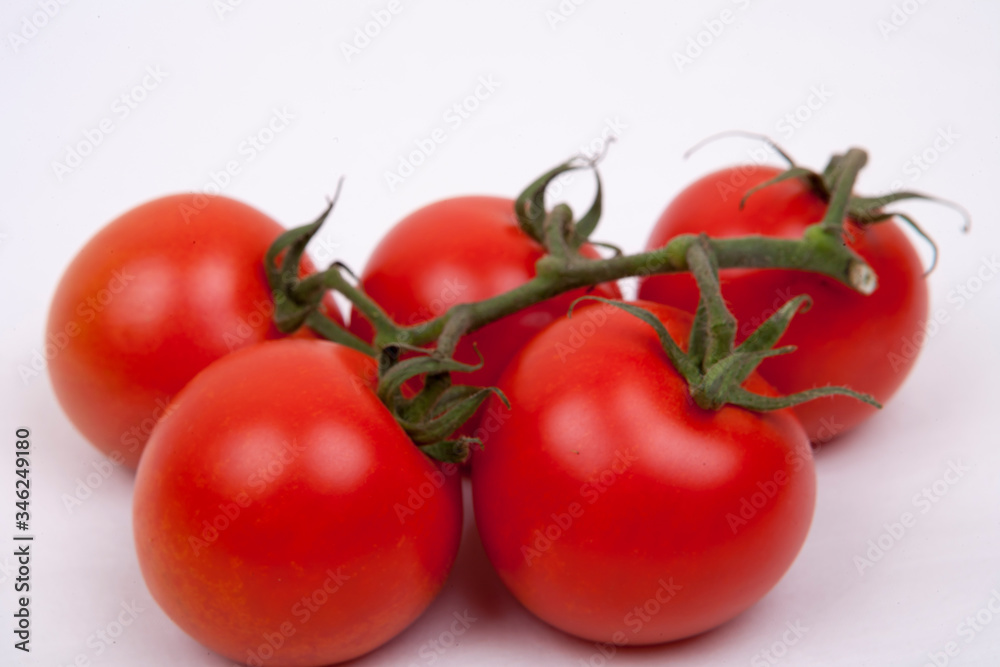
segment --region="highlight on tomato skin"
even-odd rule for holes
[[[653,328],[616,307],[592,306],[550,326],[527,344],[509,365],[498,385],[513,405],[508,419],[471,461],[475,519],[487,555],[506,587],[529,611],[556,628],[586,640],[626,645],[657,644],[692,636],[719,626],[752,606],[781,579],[804,543],[813,515],[816,481],[812,454],[803,428],[789,409],[761,413],[727,405],[717,412],[701,409],[691,400],[685,380],[670,365]],[[678,342],[687,340],[691,315],[659,304],[645,303]],[[745,386],[756,393],[775,394],[759,376],[752,375]]]
[[[442,200],[418,209],[401,220],[381,240],[369,259],[361,276],[361,286],[394,320],[403,325],[412,325],[432,319],[456,304],[477,301],[493,297],[526,283],[536,275],[535,264],[545,253],[544,248],[524,233],[518,226],[512,199],[487,196],[465,196]],[[455,373],[455,383],[489,386],[495,384],[510,358],[534,335],[552,322],[564,316],[575,299],[587,293],[587,289],[579,289],[553,298],[510,315],[464,337],[458,347],[455,358],[464,363],[477,364],[481,352],[484,366],[474,373]],[[350,331],[370,342],[375,334],[367,321],[356,309],[351,312]],[[620,292],[615,284],[600,284],[589,292],[609,298],[620,298]],[[585,256],[595,258],[599,256],[592,246],[584,245],[580,252]]]
[[[134,499],[134,534],[142,574],[155,601],[178,626],[200,643],[231,660],[246,664],[318,667],[350,660],[381,646],[413,622],[439,593],[456,557],[462,528],[462,502],[458,466],[435,464],[413,445],[368,385],[372,360],[350,349],[327,342],[290,339],[259,344],[220,359],[196,377],[175,399],[167,416],[157,425],[137,472]],[[409,497],[418,489],[423,502],[414,509]]]
[[[899,225],[891,220],[863,226],[849,218],[845,228],[847,245],[868,263],[878,277],[878,289],[866,296],[816,273],[778,269],[722,269],[719,276],[725,301],[740,324],[736,342],[742,341],[786,300],[805,293],[813,299],[812,308],[795,316],[781,340],[782,345],[796,345],[796,352],[764,360],[758,372],[783,395],[827,385],[843,386],[872,396],[884,406],[898,390],[914,366],[923,337],[918,335],[928,317],[928,290],[921,259]],[[760,166],[725,168],[696,180],[671,201],[657,221],[647,243],[648,250],[661,247],[678,234],[703,232],[717,239],[755,234],[788,239],[800,238],[805,228],[823,218],[827,204],[800,179],[788,179],[753,192],[740,210],[740,202],[749,190],[782,173],[777,167]],[[846,396],[831,396],[804,403],[793,408],[814,443],[826,443],[875,415],[878,409]],[[695,312],[699,292],[692,276],[680,273],[649,276],[640,283],[639,298]]]
[[[264,213],[230,198],[190,193],[168,196],[149,201],[117,217],[89,240],[68,266],[55,291],[46,324],[46,363],[55,393],[66,415],[87,440],[116,462],[134,469],[154,425],[165,413],[170,400],[198,372],[230,352],[266,340],[283,337],[271,321],[274,305],[263,267],[264,252],[285,229]],[[324,312],[344,324],[331,297],[324,303]],[[312,272],[312,264],[303,262],[303,272]],[[296,336],[312,337],[309,331],[301,330]]]

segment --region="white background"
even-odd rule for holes
[[[592,142],[611,121],[621,133],[605,162],[606,212],[597,236],[638,251],[659,211],[685,184],[715,168],[746,160],[754,142],[735,139],[712,145],[685,162],[682,152],[709,133],[736,128],[769,133],[804,163],[820,169],[830,153],[855,145],[871,151],[859,190],[885,192],[896,182],[960,202],[973,213],[973,231],[965,237],[952,210],[920,203],[906,205],[941,245],[941,264],[929,280],[933,307],[948,316],[928,340],[913,375],[881,415],[818,453],[819,501],[809,539],[790,572],[760,604],[724,627],[689,641],[651,649],[620,651],[609,665],[761,665],[773,644],[787,665],[922,665],[953,640],[961,651],[949,665],[1000,664],[1000,617],[970,637],[957,635],[962,620],[984,608],[1000,585],[1000,453],[996,428],[1000,280],[976,280],[1000,248],[997,197],[1000,174],[1000,5],[994,2],[858,0],[816,3],[787,0],[687,3],[591,0],[578,6],[554,0],[493,3],[407,1],[365,48],[347,58],[342,50],[387,2],[242,2],[227,12],[209,0],[169,3],[49,1],[49,19],[38,0],[6,0],[0,10],[0,129],[0,269],[3,343],[0,347],[0,469],[0,540],[9,545],[13,529],[13,430],[31,427],[34,443],[33,651],[28,657],[12,648],[12,548],[0,547],[0,665],[63,666],[82,658],[94,665],[226,665],[187,637],[151,602],[133,552],[130,520],[131,474],[118,469],[72,512],[62,503],[100,458],[62,416],[45,375],[22,377],[42,343],[46,308],[61,272],[84,242],[113,217],[146,200],[177,191],[202,190],[231,159],[242,169],[223,190],[291,226],[314,218],[341,174],[348,178],[340,206],[312,253],[323,265],[336,257],[359,269],[380,235],[407,212],[442,197],[478,193],[513,196],[535,176]],[[470,522],[461,554],[445,592],[413,627],[356,665],[430,665],[429,640],[445,640],[453,613],[468,611],[478,619],[453,648],[434,654],[436,665],[602,665],[594,646],[554,631],[523,611],[492,575]],[[402,184],[390,191],[384,175],[438,126],[447,138]],[[854,560],[907,510],[918,520],[873,567],[860,574]],[[68,174],[53,167],[107,117],[114,130]],[[926,514],[912,498],[941,478],[953,461],[969,469]],[[98,651],[91,635],[115,622],[123,601],[144,609],[113,645]],[[253,160],[240,145],[268,124],[275,109],[294,117]],[[450,108],[475,92],[481,76],[499,84],[457,128],[444,117]],[[117,100],[142,83],[147,67],[166,74],[125,117]],[[699,34],[706,46],[681,68],[675,60]],[[780,646],[787,622],[809,628],[794,645]],[[570,196],[579,207],[590,193],[590,179],[580,177]],[[815,89],[827,98],[814,110],[800,109]],[[933,148],[939,132],[953,135],[944,152]],[[980,290],[959,307],[959,287]],[[797,128],[781,120],[797,111],[804,120]],[[912,159],[923,153],[934,161],[922,169]],[[731,24],[713,23],[727,9]]]

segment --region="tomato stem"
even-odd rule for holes
[[[807,229],[802,239],[780,239],[755,235],[733,238],[700,240],[696,235],[679,235],[664,247],[647,252],[596,259],[582,257],[576,250],[593,228],[591,220],[585,225],[574,225],[571,209],[562,203],[544,214],[544,188],[557,176],[572,169],[589,168],[596,170],[596,164],[570,161],[551,170],[530,185],[515,203],[521,226],[545,244],[549,253],[537,262],[535,278],[503,294],[477,302],[456,305],[431,320],[410,326],[397,325],[370,297],[343,277],[339,266],[297,282],[291,291],[298,301],[313,293],[317,283],[341,292],[376,329],[374,348],[381,349],[398,342],[422,347],[436,342],[440,356],[451,355],[461,337],[501,318],[568,291],[635,276],[692,271],[688,250],[695,243],[704,243],[718,268],[767,268],[796,269],[824,274],[868,295],[877,285],[874,272],[861,258],[840,241],[843,220],[856,174],[866,161],[866,154],[861,149],[851,149],[843,157],[831,207],[825,219]],[[288,232],[313,235],[326,214],[316,223]],[[585,217],[593,218],[601,212],[599,195]],[[720,348],[710,353],[713,357],[725,351],[722,343]],[[290,269],[281,277],[288,279]],[[353,340],[350,346],[360,349]]]
[[[690,245],[687,254],[688,263],[698,285],[701,296],[698,307],[703,313],[700,324],[694,335],[702,335],[706,338],[704,344],[699,343],[694,346],[697,351],[704,349],[704,358],[695,360],[702,369],[706,369],[732,353],[737,327],[736,319],[727,308],[722,294],[718,276],[718,267],[715,261],[706,235],[701,234],[697,242]]]
[[[307,242],[315,235],[331,210],[333,202],[316,221],[282,235],[269,251],[266,260],[268,276],[276,295],[276,320],[284,332],[304,323],[325,337],[381,359],[379,395],[414,441],[433,457],[456,461],[467,453],[470,439],[447,440],[453,430],[468,418],[490,394],[488,389],[451,385],[450,373],[475,369],[452,359],[460,338],[486,325],[566,292],[628,277],[691,271],[702,293],[686,355],[659,324],[660,338],[673,365],[687,379],[696,403],[712,410],[729,403],[766,410],[807,399],[805,394],[778,399],[753,395],[739,386],[763,358],[790,350],[772,347],[804,300],[795,298],[735,348],[736,322],[722,298],[718,277],[719,268],[771,268],[809,271],[826,275],[864,294],[870,294],[878,284],[872,268],[843,242],[843,225],[851,204],[854,181],[868,158],[863,150],[851,149],[832,164],[830,205],[824,219],[807,228],[801,239],[781,239],[756,235],[719,239],[689,234],[676,237],[664,247],[646,252],[595,259],[582,256],[578,249],[588,241],[602,211],[602,190],[595,160],[570,160],[536,179],[515,201],[515,212],[522,230],[546,247],[547,253],[536,262],[536,277],[508,292],[476,302],[457,304],[431,320],[409,326],[397,324],[373,299],[344,276],[345,267],[336,263],[325,271],[299,280],[297,265]],[[582,219],[575,221],[570,207],[561,203],[548,212],[544,206],[545,189],[558,175],[574,169],[592,169],[598,179],[595,201]],[[326,289],[333,289],[344,295],[375,329],[374,341],[370,345],[336,325],[317,308]],[[403,396],[404,385],[417,375],[425,377],[423,389],[410,399]],[[652,314],[627,304],[615,303],[646,319]],[[840,391],[824,388],[808,394],[810,397]],[[401,351],[416,352],[419,356],[401,359]],[[279,268],[276,258],[286,249],[286,259]],[[787,177],[797,177],[796,166]]]
[[[691,271],[686,251],[700,238],[693,235],[680,235],[662,248],[642,253],[602,259],[591,259],[572,254],[563,259],[547,256],[539,260],[536,278],[503,294],[477,302],[457,305],[434,319],[405,328],[407,342],[416,345],[425,345],[438,340],[438,350],[452,350],[460,337],[501,318],[565,292],[627,277]],[[828,234],[813,234],[799,240],[781,239],[759,236],[706,240],[720,268],[779,268],[812,271],[829,276],[867,295],[875,290],[871,280],[875,274],[862,259],[841,243],[831,243]]]
[[[867,154],[863,149],[852,148],[836,162],[835,173],[832,177],[830,200],[824,217],[821,223],[824,229],[842,240],[844,232],[844,224],[858,174],[867,162]]]
[[[358,311],[362,313],[375,329],[377,335],[395,341],[407,342],[399,337],[402,330],[385,312],[381,307],[362,290],[349,282],[340,271],[340,267],[334,266],[319,275],[327,288],[336,290],[346,297]]]
[[[376,349],[336,324],[333,320],[317,310],[313,310],[306,318],[304,324],[325,338],[334,342],[356,350],[368,356],[377,357]]]
[[[543,226],[545,246],[548,254],[555,258],[564,260],[570,256],[572,252],[567,238],[572,227],[573,221],[573,215],[569,205],[559,203],[545,219]]]

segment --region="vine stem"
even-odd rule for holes
[[[376,351],[402,343],[412,346],[425,346],[436,343],[437,356],[450,359],[461,337],[490,323],[568,291],[631,277],[691,271],[689,248],[700,242],[705,252],[716,260],[716,269],[739,268],[767,268],[801,270],[826,275],[868,296],[877,288],[877,277],[869,265],[843,242],[843,226],[857,174],[867,161],[867,154],[861,149],[852,148],[839,157],[829,205],[823,220],[807,227],[801,239],[781,239],[756,235],[734,238],[710,238],[687,234],[675,237],[664,247],[647,252],[597,259],[583,257],[568,238],[573,229],[572,211],[561,203],[547,213],[538,230],[547,252],[536,264],[536,277],[505,293],[477,302],[458,304],[433,319],[410,326],[399,325],[361,289],[353,285],[342,275],[340,266],[332,266],[325,272],[309,277],[291,289],[303,301],[320,283],[342,293],[372,324],[376,332],[373,346]]]
[[[548,255],[537,261],[535,278],[505,293],[479,302],[457,305],[436,318],[401,330],[407,342],[414,345],[424,345],[436,341],[438,350],[449,357],[461,337],[496,320],[568,291],[628,277],[690,271],[686,250],[700,239],[694,235],[680,235],[662,248],[652,251],[603,259],[588,259],[577,254],[562,258]],[[871,294],[876,287],[873,270],[863,260],[843,244],[831,242],[820,222],[809,228],[802,239],[794,240],[755,236],[725,239],[707,239],[707,243],[717,260],[719,268],[775,268],[804,270],[824,274],[841,282],[864,294]],[[376,339],[376,346],[382,346],[393,341]]]
[[[410,326],[400,325],[349,277],[351,271],[338,261],[322,272],[298,279],[299,261],[307,245],[329,214],[333,201],[315,222],[282,234],[269,249],[264,261],[269,283],[276,294],[275,322],[283,332],[305,324],[326,338],[360,351],[379,360],[378,395],[405,432],[428,455],[443,461],[463,461],[477,438],[452,437],[494,391],[506,404],[506,398],[496,389],[452,384],[452,373],[472,371],[480,367],[458,362],[453,356],[462,337],[484,326],[566,292],[623,279],[687,271],[695,276],[701,295],[686,354],[682,351],[657,318],[634,304],[607,301],[654,326],[673,365],[687,378],[693,400],[704,409],[717,409],[726,403],[764,410],[780,408],[820,396],[845,393],[875,404],[871,398],[843,388],[827,387],[782,398],[759,396],[742,388],[742,382],[763,358],[787,352],[792,348],[773,348],[791,318],[808,297],[800,296],[786,304],[737,347],[735,343],[736,322],[726,306],[719,280],[719,269],[740,268],[800,270],[825,275],[867,295],[878,287],[872,268],[844,242],[844,225],[851,203],[854,183],[868,156],[858,148],[831,160],[829,204],[823,219],[807,227],[799,240],[756,236],[716,239],[690,233],[673,238],[666,246],[648,252],[597,259],[581,255],[580,248],[588,241],[602,211],[602,188],[595,161],[583,166],[571,160],[544,174],[516,199],[514,209],[520,230],[545,248],[531,280],[505,293],[476,302],[457,304],[433,319]],[[559,174],[578,168],[594,169],[598,189],[589,211],[577,222],[570,207],[561,203],[548,212],[544,207],[545,187]],[[337,325],[318,308],[327,289],[338,290],[373,327],[375,339],[370,343]],[[424,386],[412,396],[403,391],[403,385],[420,376]],[[795,167],[760,187],[800,175],[804,170]],[[287,253],[279,268],[278,258],[283,250]]]
[[[830,201],[825,215],[821,223],[824,229],[836,234],[840,239],[843,234],[843,225],[858,174],[867,162],[867,153],[863,150],[855,148],[850,148],[837,163],[835,177],[831,193]]]

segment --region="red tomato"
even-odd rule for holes
[[[498,295],[526,283],[535,276],[535,264],[544,254],[544,248],[521,231],[516,220],[513,200],[497,197],[471,196],[443,200],[427,206],[409,215],[392,228],[379,244],[366,265],[361,281],[364,290],[400,324],[411,325],[432,319],[456,304],[477,301]],[[472,347],[474,343],[485,359],[483,368],[471,374],[455,374],[456,382],[481,386],[493,386],[511,357],[535,334],[556,319],[563,317],[574,299],[585,294],[587,290],[575,290],[518,312],[472,333],[461,341],[455,355],[459,361],[476,364],[479,358]],[[355,309],[351,315],[350,330],[362,338],[371,342],[374,333],[370,325]],[[621,298],[617,286],[599,285],[592,293],[609,298]],[[598,257],[592,246],[584,246],[581,253],[590,257]]]
[[[171,399],[195,374],[215,360],[239,348],[282,336],[272,324],[273,303],[262,264],[266,250],[285,229],[263,213],[232,199],[191,194],[164,197],[138,206],[110,223],[88,242],[69,266],[56,289],[47,324],[48,365],[55,393],[70,420],[97,448],[133,469],[137,465],[144,443]],[[325,307],[339,321],[332,300]]]
[[[732,269],[720,271],[721,291],[740,326],[737,338],[740,342],[785,301],[800,294],[809,294],[815,303],[809,311],[796,315],[780,343],[799,347],[794,353],[766,359],[758,370],[782,395],[824,385],[844,386],[871,395],[884,405],[897,390],[915,363],[915,336],[927,319],[928,297],[920,259],[899,226],[892,220],[864,227],[848,219],[846,231],[847,245],[867,261],[878,276],[879,287],[867,297],[825,276],[801,271]],[[685,189],[664,211],[650,236],[648,248],[661,247],[678,234],[703,232],[717,238],[756,234],[781,238],[800,238],[806,226],[822,220],[827,204],[798,179],[790,179],[752,193],[741,212],[738,202],[749,189],[781,173],[774,167],[731,168],[710,174]],[[822,398],[793,408],[813,441],[823,443],[859,424],[878,410],[847,396]],[[639,298],[671,305],[693,312],[699,299],[695,280],[688,274],[650,276],[640,285]]]
[[[510,364],[499,385],[513,404],[509,420],[472,459],[472,485],[476,521],[487,555],[507,587],[527,609],[555,627],[584,639],[619,644],[652,644],[688,637],[720,625],[749,607],[771,589],[788,568],[805,540],[814,509],[815,473],[809,442],[790,410],[760,414],[729,405],[716,412],[697,408],[682,377],[671,366],[652,327],[637,318],[610,306],[594,306],[554,324],[532,340]],[[643,304],[661,320],[678,342],[687,340],[690,315],[656,304]],[[758,393],[772,391],[754,374],[747,386]]]
[[[355,658],[385,643],[416,619],[441,589],[456,556],[463,519],[458,467],[439,467],[415,447],[372,391],[357,378],[369,361],[361,354],[326,341],[282,340],[255,346],[218,360],[183,389],[151,436],[137,474],[134,498],[134,530],[141,570],[152,595],[169,617],[196,640],[231,660],[252,665],[321,666]]]

